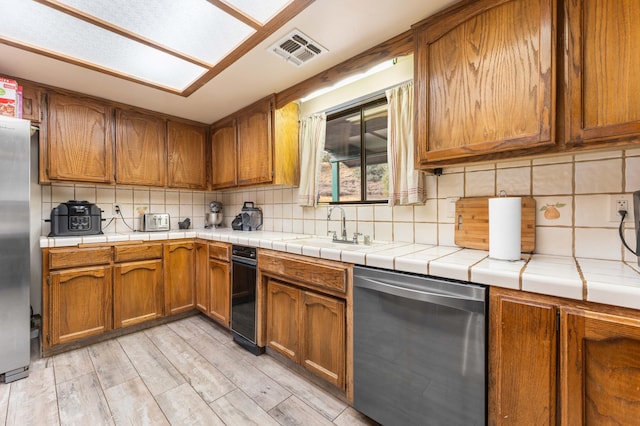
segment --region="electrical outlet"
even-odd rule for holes
[[[616,195],[611,195],[609,201],[609,222],[620,222],[621,218],[620,214],[618,212],[621,210],[626,210],[627,214],[625,218],[625,222],[633,221],[633,211],[629,209],[632,204],[632,196],[625,194],[618,194]]]

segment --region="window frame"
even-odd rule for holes
[[[388,204],[388,199],[368,200],[362,200],[367,194],[366,168],[367,164],[366,160],[365,139],[365,126],[364,113],[366,109],[381,105],[388,105],[388,101],[384,92],[381,94],[370,98],[354,105],[353,104],[341,109],[329,113],[326,118],[327,124],[330,121],[359,112],[360,114],[360,169],[366,172],[361,172],[360,185],[360,196],[361,200],[357,201],[336,201],[322,202],[322,204],[333,205],[358,205],[381,204]],[[387,164],[388,162],[388,150],[387,152]],[[338,189],[340,183],[338,180]]]

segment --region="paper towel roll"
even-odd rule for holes
[[[521,197],[500,197],[489,199],[489,254],[490,258],[504,260],[520,260],[521,256]]]

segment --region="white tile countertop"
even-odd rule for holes
[[[301,234],[261,231],[234,231],[228,228],[210,229],[201,228],[184,231],[154,232],[136,232],[124,234],[109,234],[80,237],[40,237],[40,248],[74,246],[79,244],[143,240],[147,241],[170,239],[197,238],[265,248],[291,253],[375,267],[428,275],[580,300],[603,303],[618,306],[640,309],[640,268],[637,263],[543,255],[524,255],[520,261],[506,261],[491,259],[487,251],[467,249],[453,246],[439,246],[398,242],[374,242],[370,245],[356,245],[336,243],[327,238]]]

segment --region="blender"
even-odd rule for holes
[[[213,201],[209,203],[209,212],[205,216],[205,228],[209,228],[213,227],[218,228],[223,220],[222,203],[217,201]]]

